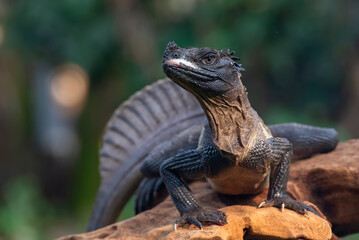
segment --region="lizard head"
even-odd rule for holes
[[[174,42],[170,42],[167,46],[162,59],[163,70],[168,77],[194,95],[209,98],[221,95],[221,96],[230,95],[232,91],[242,86],[240,80],[240,71],[244,69],[237,62],[240,58],[235,57],[233,52],[228,49],[219,51],[207,47],[201,48],[179,48]]]

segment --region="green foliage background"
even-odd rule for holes
[[[339,128],[342,139],[358,137],[357,133],[350,131],[351,127],[342,123],[343,110],[348,102],[350,90],[346,88],[350,72],[359,47],[359,1],[320,0],[316,1],[302,0],[283,1],[249,0],[207,1],[183,0],[123,1],[128,2],[127,14],[121,9],[127,7],[122,1],[80,0],[47,1],[43,0],[14,0],[1,2],[4,9],[0,22],[5,28],[5,41],[0,50],[1,60],[9,69],[17,97],[18,114],[16,118],[10,114],[6,123],[10,130],[7,136],[15,136],[7,153],[13,157],[20,170],[16,171],[2,183],[2,199],[0,207],[0,235],[10,239],[22,239],[24,235],[31,239],[47,239],[70,233],[84,231],[99,182],[97,153],[100,143],[101,134],[106,122],[116,107],[138,89],[164,76],[161,69],[161,55],[168,41],[175,41],[181,46],[208,46],[218,49],[230,48],[236,51],[245,69],[243,80],[247,87],[252,104],[267,123],[293,121]],[[81,149],[72,174],[68,198],[54,201],[43,194],[40,181],[30,165],[37,156],[32,150],[33,126],[32,69],[39,63],[55,67],[68,62],[80,65],[90,75],[90,94],[79,120],[77,130],[80,136]],[[122,219],[134,215],[131,206],[126,208]],[[354,236],[345,239],[359,239]]]

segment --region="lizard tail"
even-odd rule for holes
[[[293,160],[298,160],[307,158],[315,154],[328,152],[334,150],[338,142],[338,134],[336,130],[332,128],[327,128],[319,127],[296,123],[286,123],[273,125],[268,126],[272,133],[273,137],[283,137],[287,139],[292,143],[293,147]]]
[[[152,149],[176,135],[193,126],[202,124],[205,116],[202,109],[196,99],[190,94],[168,79],[158,81],[138,92],[128,100],[118,107],[110,119],[106,127],[103,137],[103,143],[100,152],[100,168],[101,182],[88,226],[88,232],[112,223],[116,220],[122,209],[134,192],[143,178],[140,170],[143,161]]]

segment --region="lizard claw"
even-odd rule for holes
[[[174,226],[174,230],[177,231],[177,223],[175,223]]]
[[[191,209],[191,210],[182,214],[181,218],[177,221],[176,222],[174,226],[176,232],[178,226],[181,226],[187,223],[192,224],[196,226],[201,230],[203,230],[202,222],[203,223],[205,222],[208,223],[216,224],[222,226],[228,223],[227,219],[225,218],[226,214],[220,211],[208,209],[196,208],[195,209]]]
[[[258,206],[258,208],[260,208],[264,207],[266,203],[265,202],[264,200],[263,202],[261,202]]]
[[[285,208],[290,209],[302,215],[307,215],[305,216],[309,218],[309,211],[319,216],[319,215],[312,207],[305,204],[299,201],[297,201],[291,198],[287,195],[286,195],[279,197],[275,197],[271,199],[263,201],[258,207],[275,207],[279,208],[283,212]]]

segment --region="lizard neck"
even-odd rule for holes
[[[208,121],[213,137],[214,144],[221,150],[230,154],[239,155],[249,146],[253,135],[257,130],[258,123],[262,121],[257,114],[252,108],[248,99],[247,92],[240,79],[240,74],[238,74],[238,78],[239,84],[228,93],[222,95],[218,95],[210,98],[203,98],[199,99],[201,105],[207,117]]]

